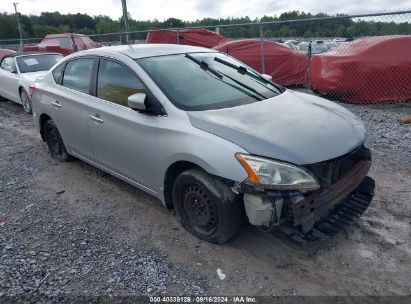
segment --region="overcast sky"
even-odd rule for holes
[[[329,13],[347,13],[372,12],[390,10],[411,9],[411,0],[367,0],[363,1],[357,0],[263,0],[127,0],[128,10],[133,19],[145,20],[156,18],[161,21],[170,17],[186,20],[193,20],[208,17],[216,18],[221,17],[233,17],[248,16],[252,18],[267,15],[281,14],[286,11],[297,10],[314,13],[322,12]],[[18,10],[24,14],[39,14],[45,11],[57,11],[61,13],[86,13],[90,15],[107,15],[115,19],[119,18],[122,13],[121,0],[0,0],[1,4],[0,11],[14,12],[12,2],[19,2]]]

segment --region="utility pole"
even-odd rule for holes
[[[22,28],[20,22],[18,13],[17,8],[17,4],[19,3],[13,3],[15,9],[15,13],[17,21],[18,27],[20,38],[20,50],[23,51],[23,39]]]
[[[125,36],[126,42],[127,45],[129,42],[129,35],[130,29],[129,31],[128,14],[127,9],[126,0],[121,0],[122,2],[123,16],[125,28],[126,34]]]

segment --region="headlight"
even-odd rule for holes
[[[248,173],[248,182],[254,184],[258,184],[266,186],[271,189],[278,190],[296,190],[309,191],[318,189],[320,186],[314,177],[304,169],[290,164],[254,156],[237,153],[236,156],[237,159]]]

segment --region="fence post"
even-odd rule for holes
[[[312,43],[313,42],[309,41],[308,48],[307,60],[308,60],[307,77],[307,91],[310,90],[311,90],[310,79],[310,69],[311,65],[312,49]]]
[[[179,34],[180,32],[178,28],[176,31],[176,36],[177,34],[176,38],[177,44],[180,44],[180,39]]]
[[[260,25],[259,27],[260,35],[261,53],[261,59],[262,73],[265,74],[265,60],[264,43],[264,38],[263,25]]]

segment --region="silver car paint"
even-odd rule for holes
[[[89,98],[90,96],[74,90],[61,86],[54,85],[50,87],[47,95],[43,95],[41,99],[41,105],[47,108],[47,114],[51,117],[59,130],[64,141],[67,151],[70,153],[82,156],[93,160],[93,152],[90,140],[88,122],[91,111],[93,101]],[[32,107],[34,106],[34,102],[32,100]]]
[[[217,53],[217,51],[201,47],[192,46],[186,45],[164,44],[141,44],[137,45],[119,46],[104,47],[96,49],[91,49],[86,51],[82,54],[103,54],[110,56],[116,53],[119,53],[127,55],[130,58],[136,59],[149,57],[162,56],[166,55],[187,53],[202,52],[212,52]]]
[[[156,163],[157,159],[157,143],[156,132],[160,117],[156,117],[139,113],[129,108],[105,101],[95,97],[89,111],[92,118],[87,119],[91,143],[93,148],[94,156],[94,161],[105,167],[141,184],[146,187],[153,189],[153,167]]]
[[[54,120],[70,153],[158,197],[165,203],[164,194],[164,178],[168,168],[177,161],[188,161],[198,165],[211,174],[242,183],[248,176],[235,157],[235,153],[253,153],[251,145],[244,145],[241,140],[242,135],[236,133],[236,139],[225,139],[221,136],[193,126],[189,116],[193,119],[193,115],[175,107],[133,59],[147,57],[190,52],[215,52],[204,48],[174,45],[139,45],[137,46],[121,46],[101,48],[78,52],[63,59],[68,60],[82,56],[98,56],[111,58],[120,61],[135,71],[163,106],[168,115],[162,116],[149,116],[86,94],[74,91],[56,84],[50,72],[44,77],[36,82],[36,88],[33,98],[33,117],[39,129],[40,115],[46,114]],[[321,155],[325,160],[334,157],[335,151],[329,152],[325,148]],[[333,144],[329,138],[328,141],[309,143],[320,147]],[[363,131],[359,128],[354,141],[359,143],[363,138]],[[272,118],[281,120],[281,113],[272,113]],[[345,145],[345,149],[350,149],[354,143],[351,139]],[[303,95],[310,99],[319,99],[318,104],[325,103],[320,98]],[[105,122],[100,122],[90,119],[90,115],[99,118]],[[209,115],[212,111],[204,111],[202,120]],[[326,102],[330,108],[336,108],[332,102]],[[284,96],[292,96],[296,93],[285,93]],[[311,114],[307,113],[307,120],[312,119]],[[62,107],[53,105],[57,100]],[[225,113],[230,113],[235,108],[231,108]],[[264,103],[255,103],[256,107]],[[354,116],[346,114],[349,119]],[[300,133],[301,140],[305,134]],[[299,161],[305,162],[300,156]],[[285,150],[282,155],[286,158]],[[220,123],[223,117],[219,117]]]
[[[311,164],[335,158],[348,153],[363,143],[365,138],[365,130],[363,124],[357,120],[355,116],[344,108],[324,99],[301,93],[288,90],[282,94],[263,101],[230,108],[216,110],[188,112],[192,124],[201,129],[222,137],[245,148],[249,153],[266,157],[285,161],[300,165]]]
[[[55,84],[51,72],[36,83],[36,88],[33,98],[33,117],[38,127],[41,114],[46,114],[52,118],[59,130],[69,153],[126,181],[156,196],[164,203],[164,179],[167,169],[174,163],[181,161],[188,161],[196,164],[211,174],[240,182],[245,180],[247,176],[246,172],[234,157],[237,152],[247,153],[244,149],[228,141],[192,126],[186,112],[175,108],[139,66],[130,57],[117,53],[108,53],[99,49],[82,52],[69,56],[65,60],[84,55],[97,55],[118,60],[133,69],[162,104],[167,113],[167,116],[151,116],[136,112],[128,108]],[[90,116],[99,117],[103,122],[92,120]]]

